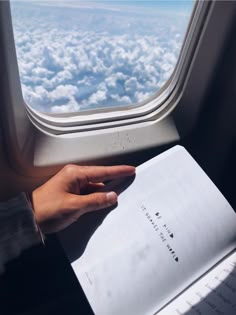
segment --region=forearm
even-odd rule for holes
[[[4,272],[4,265],[10,260],[16,257],[25,249],[31,246],[40,242],[40,239],[35,222],[33,212],[23,192],[16,197],[8,200],[4,202],[0,202],[0,273]]]

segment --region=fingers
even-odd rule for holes
[[[95,169],[92,168],[87,170],[87,175],[90,179],[90,181],[97,182],[102,182],[119,178],[124,177],[131,176],[135,174],[135,168],[132,166],[121,165],[121,166],[101,167],[95,167]]]
[[[80,193],[83,194],[89,194],[94,193],[100,190],[105,187],[105,184],[103,183],[89,183],[87,187],[84,189],[85,190]]]
[[[132,175],[135,173],[135,167],[131,166],[124,165],[116,166],[84,166],[68,165],[64,168],[64,172],[67,172],[68,178],[69,180],[69,177],[75,178],[78,180],[83,180],[86,178],[87,183],[92,182],[96,183],[103,182],[109,180]]]
[[[74,211],[78,210],[78,217],[84,213],[102,209],[107,208],[113,205],[117,202],[117,194],[114,192],[102,193],[98,192],[100,193],[94,193],[86,195],[80,195],[78,196],[74,195],[70,195],[70,210],[74,212]]]
[[[88,179],[92,182],[102,182],[122,177],[129,176],[133,175],[135,172],[135,167],[131,166],[123,165],[119,165],[121,166],[97,166],[85,167],[84,172],[85,172]]]

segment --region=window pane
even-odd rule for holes
[[[136,105],[156,93],[170,77],[176,64],[193,7],[193,0],[183,1],[179,0],[173,1],[52,1],[11,1],[12,16],[15,40],[23,94],[26,102],[35,109],[45,112],[70,112],[98,108],[129,105]]]

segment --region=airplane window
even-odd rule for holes
[[[11,8],[15,42],[23,95],[26,103],[39,111],[49,113],[61,113],[76,112],[84,110],[132,105],[136,105],[147,100],[159,91],[170,77],[176,65],[193,8],[194,0],[156,1],[70,1],[66,0],[56,1],[11,1]]]

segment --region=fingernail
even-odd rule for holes
[[[110,193],[106,193],[108,194],[106,195],[108,203],[112,205],[112,204],[116,203],[117,199],[117,194],[114,192],[108,192]]]

